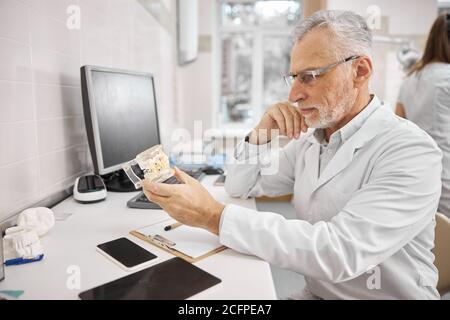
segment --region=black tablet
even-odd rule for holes
[[[203,270],[180,258],[176,257],[143,270],[84,292],[80,293],[79,297],[84,300],[179,300],[186,299],[221,282],[221,280]]]

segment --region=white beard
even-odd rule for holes
[[[353,107],[354,101],[351,97],[347,95],[334,107],[326,107],[322,105],[317,105],[307,106],[308,109],[313,108],[318,111],[319,115],[315,114],[311,116],[305,116],[305,122],[309,128],[320,129],[325,129],[333,127],[337,125],[344,117],[348,112]]]

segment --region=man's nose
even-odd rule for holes
[[[306,92],[304,86],[297,81],[294,81],[294,83],[292,85],[289,96],[289,101],[292,103],[304,101],[308,97]]]

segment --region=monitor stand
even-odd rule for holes
[[[106,175],[103,175],[102,178],[105,184],[108,191],[117,192],[134,192],[142,190],[140,189],[135,189],[134,184],[130,181],[128,177],[122,169],[119,170],[114,172]]]

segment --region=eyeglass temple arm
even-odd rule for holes
[[[343,62],[347,62],[353,60],[355,60],[361,57],[359,55],[355,55],[353,56],[352,56],[343,60]]]
[[[352,60],[358,59],[361,56],[355,55],[350,57],[349,57],[335,63],[331,65],[321,68],[317,70],[309,71],[312,76],[316,77],[329,70],[333,68],[342,63],[344,63],[348,62]],[[299,75],[293,75],[289,74],[284,76],[283,77],[287,85],[289,86],[288,76],[289,77],[295,77]]]
[[[348,62],[352,60],[354,60],[360,57],[361,56],[355,55],[350,57],[349,57],[335,63],[331,65],[321,68],[317,70],[312,71],[311,74],[314,76],[318,76],[327,71],[339,65],[340,64]]]

